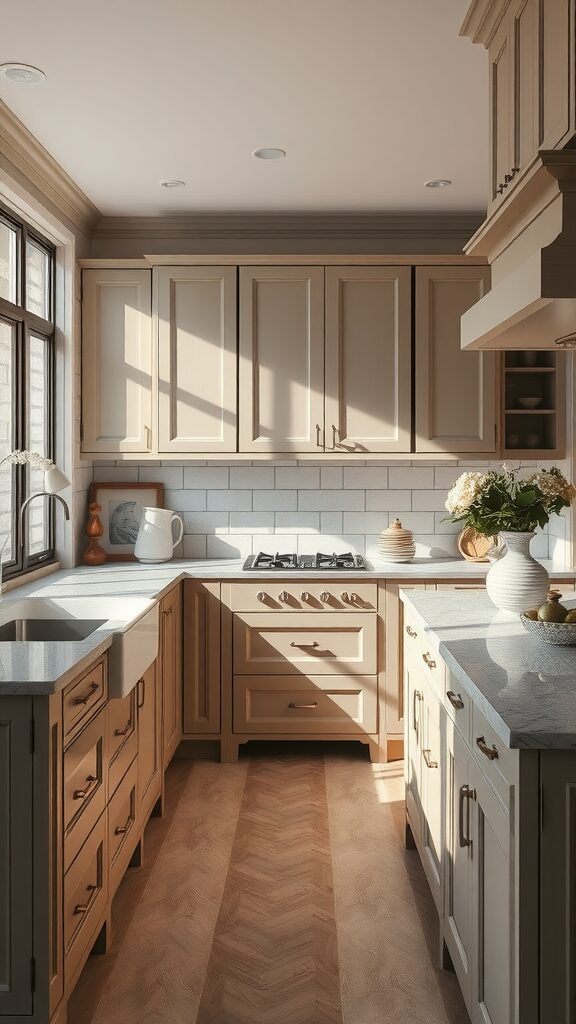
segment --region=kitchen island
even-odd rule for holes
[[[407,845],[417,847],[439,914],[441,947],[445,964],[455,968],[472,1022],[499,1024],[567,1024],[575,1019],[574,948],[576,905],[573,872],[576,854],[576,648],[556,647],[538,642],[524,631],[520,621],[497,612],[484,592],[461,594],[400,591],[404,612],[404,676]],[[576,607],[576,592],[562,596],[567,607]]]

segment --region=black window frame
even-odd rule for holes
[[[30,335],[36,335],[46,340],[46,412],[47,435],[45,439],[47,457],[54,460],[55,444],[55,421],[56,327],[55,323],[56,293],[56,248],[49,240],[9,208],[0,203],[0,222],[16,232],[16,303],[0,297],[0,320],[15,326],[15,347],[13,371],[13,426],[12,449],[28,449],[28,358]],[[29,534],[26,515],[24,525],[24,544],[20,535],[19,513],[22,503],[30,494],[28,465],[13,465],[12,470],[12,482],[11,525],[15,557],[2,564],[2,579],[11,579],[21,576],[42,565],[55,561],[55,523],[53,502],[47,502],[47,548],[30,556],[28,548]],[[29,241],[48,255],[48,320],[26,309],[26,255]]]

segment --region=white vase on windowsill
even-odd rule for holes
[[[529,608],[538,607],[545,602],[549,585],[547,569],[530,554],[530,541],[535,536],[535,532],[505,532],[499,534],[506,545],[506,554],[491,565],[486,578],[486,588],[491,601],[501,611],[514,615],[519,615]]]

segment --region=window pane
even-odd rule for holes
[[[13,303],[17,303],[17,231],[4,222],[0,220],[0,297]]]
[[[49,455],[48,442],[49,397],[47,391],[49,344],[42,336],[30,334],[27,358],[28,369],[27,434],[29,449],[42,455]],[[49,533],[48,500],[44,498],[35,500],[28,508],[28,550],[31,557],[41,553],[49,547]],[[44,471],[29,467],[29,478],[28,494],[44,490]]]
[[[27,241],[26,250],[26,309],[45,319],[50,319],[50,268],[51,260],[49,254],[38,245],[31,241]]]
[[[14,448],[14,389],[13,380],[14,358],[16,339],[16,326],[0,319],[0,461]],[[14,539],[12,531],[12,508],[13,496],[12,491],[13,467],[9,465],[0,467],[0,562],[12,561],[15,557],[14,546]]]

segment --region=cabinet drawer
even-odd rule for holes
[[[137,785],[137,763],[133,762],[117,789],[108,806],[108,846],[109,868],[109,885],[110,899],[112,898],[127,868],[136,840],[137,801],[136,797]]]
[[[422,679],[425,685],[426,681],[442,704],[444,700],[445,686],[445,675],[446,667],[444,661],[425,636],[421,645],[421,651],[418,659],[422,670]]]
[[[367,614],[354,616],[336,613],[323,616],[303,613],[282,618],[275,615],[261,614],[237,614],[234,618],[234,669],[235,673],[292,674],[344,674],[357,673],[371,675],[377,673],[377,653],[376,616]]]
[[[64,743],[68,742],[87,723],[106,701],[107,693],[105,666],[105,661],[101,660],[87,673],[64,691],[63,704],[63,721]]]
[[[506,746],[477,706],[473,703],[472,708],[471,743],[472,755],[483,774],[490,783],[508,810],[510,803],[510,788],[517,780],[518,758],[518,751]]]
[[[106,806],[106,711],[104,707],[98,714],[69,746],[64,755],[64,853],[65,871],[69,867]]]
[[[65,876],[64,883],[64,918],[65,984],[68,991],[75,980],[97,936],[107,906],[106,813],[100,818]]]
[[[281,676],[237,676],[234,680],[234,732],[239,733],[293,734],[343,734],[375,733],[377,729],[377,676],[359,676],[330,678],[316,676],[292,678]]]
[[[457,680],[447,667],[445,673],[445,688],[444,705],[447,715],[455,725],[468,746],[470,745],[471,725],[471,715],[472,701],[465,689],[459,685]]]
[[[301,580],[297,583],[292,580],[275,580],[266,579],[255,583],[233,583],[230,588],[232,609],[239,611],[274,611],[278,612],[301,611],[329,611],[352,612],[356,610],[377,611],[377,584],[359,582],[355,579],[335,581],[331,580],[315,581]]]
[[[403,635],[404,657],[409,656],[412,654],[420,654],[422,650],[422,644],[425,639],[425,631],[421,624],[405,605],[403,607]]]
[[[136,717],[136,687],[123,699],[109,701],[107,709],[108,759],[109,757],[108,791],[111,796],[114,792],[137,753],[138,747]]]

